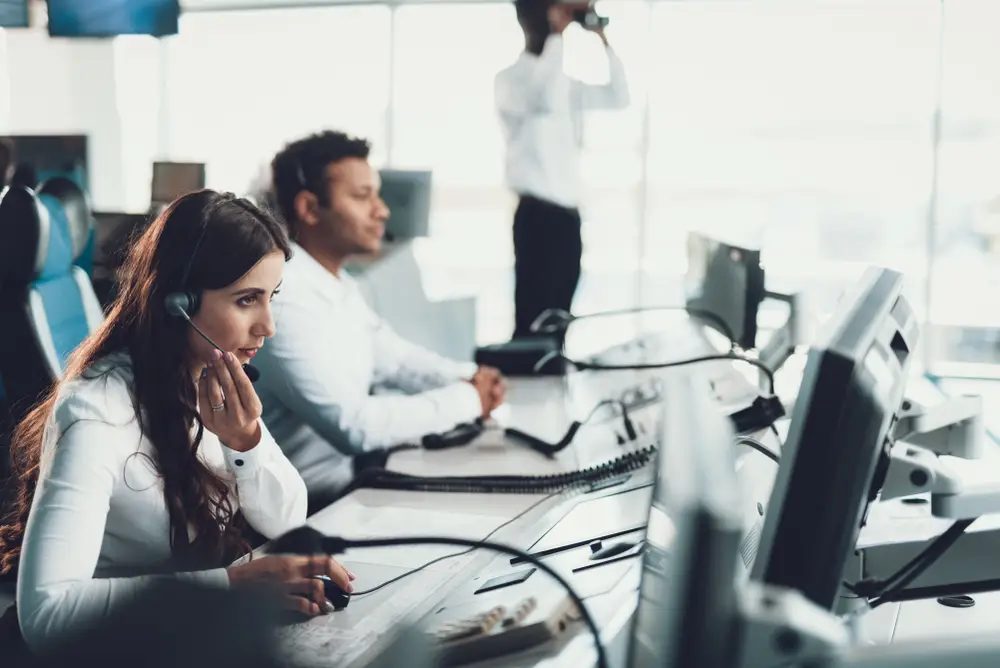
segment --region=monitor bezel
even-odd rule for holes
[[[735,585],[739,560],[738,548],[742,533],[741,495],[736,475],[732,428],[713,402],[705,379],[676,371],[664,375],[663,425],[650,513],[660,512],[674,528],[673,539],[664,551],[650,544],[649,528],[644,549],[639,597],[631,625],[626,666],[630,668],[661,668],[726,665],[727,643],[721,638],[733,628],[737,603]],[[652,620],[646,618],[661,599],[649,599],[644,608],[644,591],[664,598],[667,604]],[[640,628],[652,621],[646,634],[654,646],[641,643]],[[659,573],[662,577],[650,583],[651,573]]]
[[[870,268],[843,298],[810,350],[764,522],[751,577],[766,584],[795,589],[822,608],[835,610],[840,596],[844,569],[887,470],[891,429],[903,397],[909,364],[913,357],[917,339],[917,322],[903,295],[903,275],[890,269]]]

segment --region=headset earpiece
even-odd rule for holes
[[[171,315],[187,319],[194,316],[197,312],[200,305],[200,300],[197,294],[190,292],[175,292],[168,294],[165,298],[165,305],[167,312]]]

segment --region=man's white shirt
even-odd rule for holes
[[[516,193],[535,197],[569,208],[578,208],[581,198],[579,159],[582,136],[582,118],[584,110],[623,109],[629,105],[630,95],[623,65],[618,57],[610,47],[606,49],[609,61],[609,82],[602,85],[586,84],[567,75],[564,68],[563,36],[553,33],[547,39],[539,56],[524,51],[515,63],[498,73],[495,78],[495,101],[506,143],[505,177],[508,187]]]
[[[297,245],[285,271],[282,289],[272,305],[277,333],[265,343],[253,362],[262,372],[256,388],[263,404],[263,420],[280,446],[305,479],[310,492],[345,486],[351,477],[350,456],[370,449],[416,441],[425,434],[445,431],[478,417],[482,411],[478,391],[466,380],[475,373],[476,365],[452,361],[401,338],[365,301],[354,279],[344,272],[336,277]],[[371,394],[375,387],[386,387],[398,391],[393,394]]]

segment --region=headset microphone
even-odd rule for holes
[[[188,313],[188,309],[195,310],[191,304],[197,304],[197,300],[192,299],[192,295],[185,293],[174,293],[166,295],[165,306],[168,313],[183,319],[207,342],[221,353],[226,353],[194,323]],[[246,362],[242,367],[248,378],[252,383],[257,381],[260,377],[260,370]]]

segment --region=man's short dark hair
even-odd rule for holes
[[[548,10],[554,4],[554,0],[514,0],[515,11],[520,25],[526,36],[526,44],[528,51],[537,55],[541,54],[546,39],[551,31],[548,16]]]
[[[325,170],[328,165],[350,158],[368,159],[371,147],[369,140],[348,135],[344,132],[327,130],[289,143],[274,158],[271,164],[274,195],[281,215],[290,231],[294,236],[296,217],[294,202],[296,197],[301,191],[306,190],[315,194],[323,206],[329,205],[327,188],[325,184]]]
[[[548,18],[548,9],[554,4],[554,0],[514,0],[515,11],[519,21],[523,23],[527,22],[533,24],[543,22],[547,24]]]

